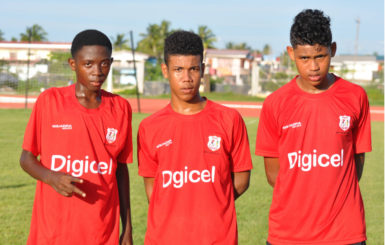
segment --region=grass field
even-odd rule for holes
[[[22,171],[18,163],[24,131],[31,110],[0,110],[0,144],[1,148],[0,157],[0,244],[8,244],[12,245],[25,244],[28,235],[35,188],[35,180]],[[363,197],[365,204],[368,240],[368,244],[373,245],[384,244],[384,122],[373,122],[372,126],[373,144],[374,149],[372,153],[367,154],[363,177],[360,183]],[[271,200],[272,188],[267,184],[264,173],[262,158],[253,156],[254,168],[252,172],[251,184],[249,190],[236,202],[240,245],[248,244],[253,245],[265,244],[267,233],[267,217]],[[147,203],[142,179],[137,174],[136,156],[133,163],[129,166],[131,181],[131,196],[132,216],[134,231],[134,244],[143,244],[146,225]],[[249,134],[251,151],[254,152],[256,131],[258,122],[256,118],[245,118]],[[139,122],[148,115],[134,113],[133,120],[134,147],[136,144],[136,134]]]

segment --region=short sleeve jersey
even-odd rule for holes
[[[357,178],[354,158],[355,154],[371,151],[371,136],[369,106],[366,93],[362,88],[336,76],[336,80],[331,88],[321,94],[310,94],[303,91],[296,85],[296,78],[273,93],[264,101],[257,133],[256,154],[267,157],[275,157],[279,158],[280,167],[273,193],[273,197],[269,217],[269,230],[268,241],[273,244],[349,244],[366,240],[364,209]]]
[[[119,244],[119,198],[115,174],[118,162],[123,163],[132,163],[131,108],[127,101],[120,97],[102,90],[102,98],[100,106],[95,109],[87,109],[79,104],[75,96],[75,85],[62,88],[52,88],[47,90],[40,95],[34,107],[24,135],[23,149],[31,152],[36,156],[40,156],[40,161],[43,166],[54,171],[59,171],[83,179],[84,183],[76,185],[87,194],[85,198],[75,195],[71,197],[65,197],[59,194],[50,186],[40,181],[37,183],[28,244]]]
[[[184,115],[174,112],[171,105],[143,120],[140,125],[138,135],[138,147],[139,175],[146,177],[154,177],[154,186],[149,206],[147,228],[145,239],[145,244],[237,244],[237,227],[233,193],[232,172],[249,171],[252,167],[247,131],[243,119],[237,111],[207,100],[205,107],[201,112],[193,115]]]

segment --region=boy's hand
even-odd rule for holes
[[[51,171],[49,178],[47,180],[47,184],[48,184],[52,187],[60,194],[64,196],[69,197],[73,195],[75,193],[83,197],[83,198],[87,196],[86,195],[83,191],[76,187],[75,183],[83,183],[83,180],[64,173],[59,172]]]

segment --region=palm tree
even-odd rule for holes
[[[4,39],[3,35],[5,34],[0,30],[0,41],[3,41]]]
[[[161,62],[164,44],[164,39],[172,32],[169,30],[170,26],[170,22],[163,20],[160,25],[155,24],[151,24],[146,28],[147,32],[146,33],[142,33],[139,35],[143,37],[143,39],[139,41],[138,46],[138,50],[151,55],[157,58],[158,62]]]
[[[227,42],[225,46],[227,50],[228,49],[243,50],[251,50],[251,48],[248,44],[244,42],[237,44],[236,44],[232,42]]]
[[[119,50],[130,49],[129,41],[130,40],[125,38],[125,34],[123,33],[119,34],[119,32],[114,39],[114,37],[111,37],[113,44],[113,46],[115,50]]]
[[[263,53],[264,55],[268,55],[271,54],[271,48],[269,44],[265,44],[263,48],[262,54]]]
[[[39,25],[38,24],[35,24],[31,27],[27,27],[25,33],[20,33],[20,40],[23,41],[32,41],[30,42],[37,41],[47,41],[47,34],[43,28]]]
[[[213,43],[217,41],[215,34],[206,26],[204,25],[200,25],[202,26],[198,26],[198,34],[201,38],[203,42],[204,49],[213,48],[215,48],[213,44]]]

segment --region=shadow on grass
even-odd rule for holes
[[[19,188],[30,185],[32,184],[16,184],[14,185],[8,185],[0,186],[0,190],[2,189],[6,189]]]

